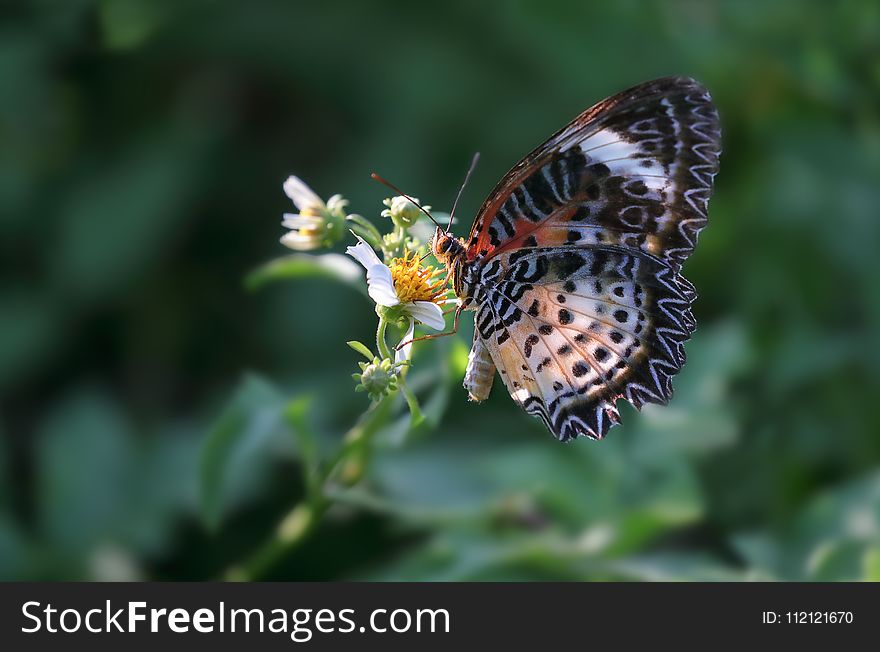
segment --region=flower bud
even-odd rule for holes
[[[352,375],[359,384],[355,387],[356,391],[366,391],[371,400],[378,401],[389,393],[397,389],[397,370],[394,362],[388,358],[381,360],[375,357],[371,363],[359,363],[362,373]]]
[[[385,199],[383,202],[388,208],[382,211],[381,216],[390,217],[395,224],[402,228],[407,229],[414,225],[422,214],[422,211],[417,204],[402,196],[397,196]],[[429,211],[431,206],[423,206],[424,210]],[[414,197],[416,202],[420,201]]]

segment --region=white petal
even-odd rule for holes
[[[286,194],[301,211],[307,207],[323,207],[324,203],[317,194],[313,191],[301,180],[295,176],[291,176],[284,182],[283,189]]]
[[[319,247],[321,243],[320,239],[313,236],[304,236],[296,231],[292,231],[285,234],[280,238],[280,242],[284,245],[292,249],[302,251],[314,249]]]
[[[426,301],[416,301],[407,307],[408,312],[417,320],[427,326],[435,330],[442,330],[446,327],[442,309],[434,303]]]
[[[358,237],[358,245],[347,247],[346,253],[354,258],[367,269],[368,294],[377,304],[390,307],[400,303],[395,290],[390,269],[384,264],[370,245],[365,242],[362,238]]]
[[[411,354],[413,345],[412,340],[414,336],[414,321],[411,319],[407,330],[400,343],[408,343],[395,352],[395,362],[401,362],[409,360]]]
[[[321,218],[315,216],[285,213],[283,216],[282,226],[292,229],[300,229],[306,227],[319,227],[322,223]]]
[[[335,253],[328,253],[316,256],[310,256],[310,260],[312,260],[322,267],[334,272],[346,280],[354,282],[361,278],[361,274],[360,267],[353,261],[349,258],[341,254]]]
[[[370,266],[367,271],[368,295],[379,305],[388,307],[398,305],[400,302],[394,286],[391,271],[388,267],[381,263]]]
[[[342,197],[342,195],[337,194],[330,197],[327,202],[327,207],[330,212],[335,212],[344,211],[347,206],[350,203]]]
[[[364,268],[369,269],[376,265],[384,265],[370,245],[365,242],[362,238],[358,237],[359,244],[352,246],[346,247],[346,253],[356,259]]]

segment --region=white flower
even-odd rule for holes
[[[393,259],[390,266],[383,263],[371,246],[358,237],[359,243],[346,249],[346,253],[356,259],[366,270],[369,296],[380,306],[388,308],[397,308],[400,314],[408,318],[408,329],[401,342],[410,342],[413,337],[415,320],[435,330],[445,329],[445,322],[440,304],[444,302],[444,282],[435,280],[436,272],[431,268],[421,268],[417,257],[411,258],[406,255],[402,258]],[[411,342],[397,351],[396,362],[408,359],[411,352]]]
[[[284,183],[283,188],[285,193],[301,211],[311,209],[319,210],[325,208],[325,202],[300,179],[295,176],[290,176]]]
[[[290,176],[284,183],[284,191],[298,209],[300,213],[284,213],[282,225],[292,230],[280,238],[283,245],[295,250],[309,250],[331,246],[344,235],[345,209],[347,202],[339,195],[334,195],[326,203],[298,177]]]

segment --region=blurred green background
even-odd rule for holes
[[[365,478],[334,504],[303,544],[283,551],[260,579],[880,579],[880,220],[880,5],[875,2],[353,2],[73,0],[3,4],[0,36],[0,577],[6,579],[216,579],[260,549],[303,492],[302,452],[278,410],[293,398],[322,450],[330,450],[368,405],[349,377],[359,359],[343,342],[372,339],[376,319],[365,296],[333,280],[301,277],[247,291],[247,273],[282,254],[280,216],[291,208],[280,187],[287,174],[300,174],[324,197],[341,191],[356,211],[377,220],[386,190],[367,177],[374,169],[437,208],[448,210],[473,150],[484,154],[459,213],[471,217],[492,185],[517,159],[591,103],[635,83],[670,74],[694,75],[710,89],[721,111],[725,147],[708,229],[684,271],[702,294],[695,308],[700,323],[670,406],[638,413],[623,406],[624,424],[603,441],[560,445],[517,409],[499,385],[486,405],[468,405],[460,385],[462,343],[422,345],[415,366],[446,371],[421,380],[423,400],[439,426],[409,433],[399,420],[384,425]]]

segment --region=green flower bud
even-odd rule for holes
[[[371,363],[358,363],[361,369],[361,374],[353,374],[353,378],[359,382],[354,391],[366,392],[371,400],[378,401],[389,393],[395,391],[398,385],[397,372],[397,365],[390,359],[379,360],[377,356]]]
[[[394,196],[396,197],[384,199],[383,204],[389,207],[380,214],[385,217],[390,217],[395,224],[403,229],[407,229],[414,225],[422,214],[422,211],[417,204],[402,196]],[[425,211],[430,211],[431,206],[423,206]],[[413,198],[416,202],[420,201],[416,198]]]
[[[406,241],[405,232],[399,229],[396,229],[390,233],[386,234],[382,237],[382,245],[383,253],[386,257],[386,261],[402,256],[405,249],[405,245]]]

